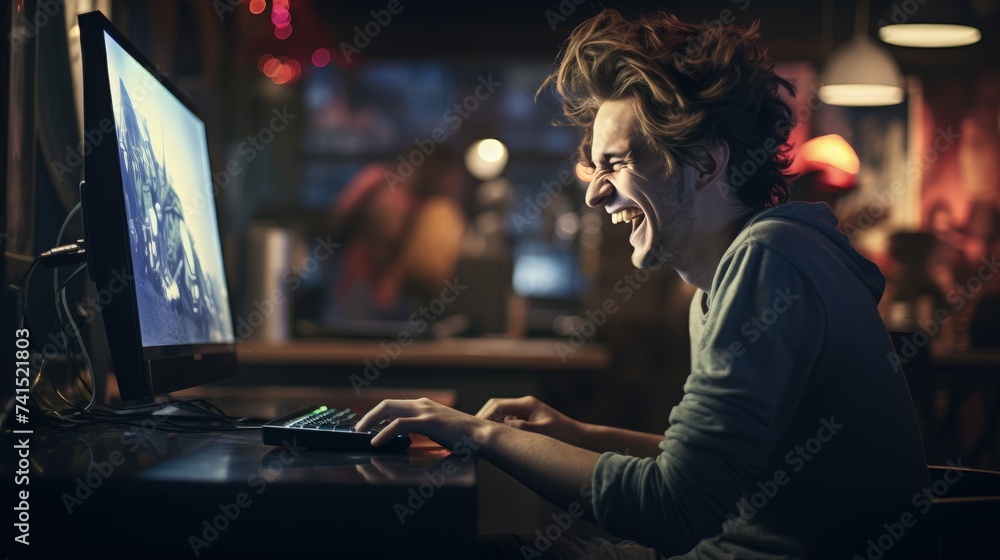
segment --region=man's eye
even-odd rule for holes
[[[615,162],[610,162],[609,164],[612,171],[619,171],[625,165],[625,161],[617,161]]]

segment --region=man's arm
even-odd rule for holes
[[[355,425],[355,430],[364,431],[386,419],[392,420],[371,442],[376,446],[383,444],[399,433],[414,432],[423,434],[450,450],[465,445],[559,507],[568,508],[579,505],[588,519],[594,520],[590,497],[592,477],[599,455],[594,452],[571,445],[544,435],[516,429],[485,419],[466,414],[426,399],[410,400],[386,400],[375,407]]]
[[[575,504],[582,508],[583,516],[590,521],[596,521],[591,501],[591,482],[596,463],[600,456],[598,453],[562,442],[544,435],[515,429],[504,425],[491,422],[482,429],[485,434],[480,455],[553,503],[575,514]]]
[[[479,418],[494,420],[513,428],[543,434],[570,444],[600,453],[607,451],[616,451],[641,457],[654,457],[660,453],[659,443],[664,440],[663,434],[651,434],[618,428],[580,422],[565,415],[532,396],[526,396],[519,398],[495,398],[488,401],[475,416]]]
[[[616,451],[625,454],[640,457],[656,457],[661,451],[659,445],[664,439],[664,435],[641,432],[614,427],[592,424],[583,424],[582,429],[586,448],[597,452]]]
[[[684,553],[702,539],[718,534],[727,514],[734,513],[742,492],[767,467],[776,444],[784,435],[810,382],[824,339],[826,322],[821,298],[791,263],[761,243],[747,242],[734,249],[720,264],[715,291],[703,328],[692,354],[692,371],[684,386],[685,395],[669,416],[670,425],[657,458],[639,458],[605,453],[595,466],[593,506],[601,527],[621,538],[632,539],[668,555]],[[774,312],[774,319],[752,336],[746,334],[744,325],[751,325]],[[784,295],[795,304],[783,302]]]

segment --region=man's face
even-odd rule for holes
[[[604,207],[618,227],[630,227],[632,232],[629,241],[633,248],[632,263],[636,268],[644,268],[658,262],[676,269],[684,264],[686,249],[690,246],[695,224],[693,183],[683,180],[684,168],[677,170],[676,175],[665,179],[666,163],[662,156],[649,148],[639,132],[632,104],[623,100],[605,101],[599,108],[594,124],[591,159],[596,166],[595,175],[587,190],[586,203],[592,207]]]

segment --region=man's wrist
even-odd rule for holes
[[[594,424],[577,421],[573,423],[572,434],[570,434],[571,443],[581,448],[591,449],[590,441],[591,443],[599,426]]]
[[[499,429],[505,427],[497,422],[487,421],[478,423],[473,429],[471,435],[472,439],[477,445],[477,455],[482,456],[487,459],[490,451],[496,448],[496,440]]]

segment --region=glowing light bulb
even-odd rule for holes
[[[509,156],[506,146],[497,139],[484,139],[473,143],[467,150],[465,156],[466,167],[470,174],[480,180],[488,181],[500,176],[505,169]]]

